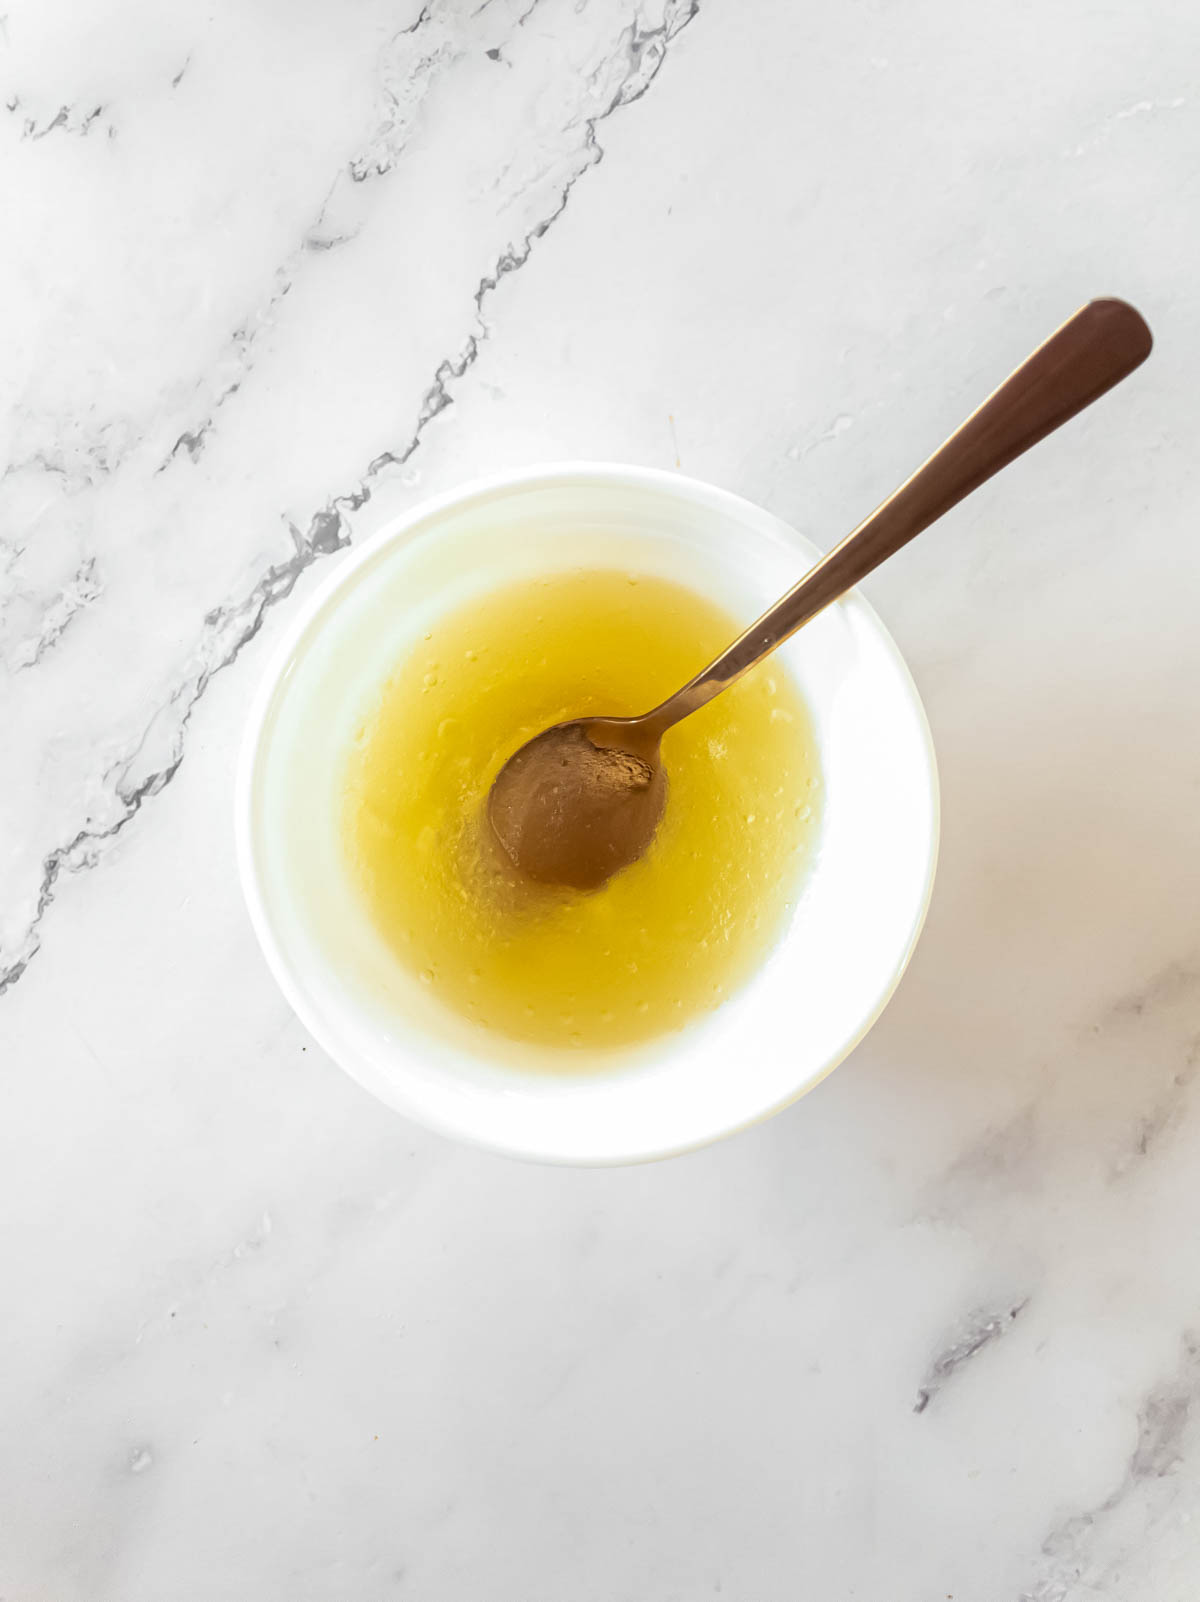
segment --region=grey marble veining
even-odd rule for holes
[[[1196,398],[1200,16],[1167,1],[980,9],[673,0],[362,0],[354,6],[16,0],[0,20],[0,184],[8,227],[0,267],[0,1081],[1,1085],[0,1597],[78,1602],[664,1601],[721,1595],[742,1602],[1192,1602],[1200,1582],[1200,1108],[1200,778]],[[943,862],[927,932],[897,999],[848,1064],[788,1114],[719,1148],[654,1168],[591,1174],[532,1169],[452,1148],[373,1105],[303,1035],[260,964],[235,884],[228,795],[242,716],[267,649],[317,575],[394,513],[478,473],[534,460],[585,456],[681,467],[764,503],[824,545],[853,525],[1050,327],[1095,293],[1125,294],[1148,314],[1158,345],[1144,373],[956,512],[869,584],[929,706],[944,784]]]

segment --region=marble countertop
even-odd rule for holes
[[[0,1099],[0,1596],[8,1602],[797,1602],[1193,1602],[1200,1589],[1200,579],[1196,260],[1200,245],[1200,11],[1171,0],[802,5],[783,0],[223,0],[168,8],[149,0],[10,0],[0,21],[0,385]],[[241,719],[271,644],[337,553],[428,493],[502,466],[579,456],[677,467],[750,496],[828,545],[883,496],[1036,341],[1092,294],[1125,294],[1146,312],[1159,344],[1143,373],[953,514],[866,586],[908,657],[930,713],[944,782],[943,861],[927,931],[900,993],[866,1043],[817,1091],[768,1125],[696,1156],[646,1168],[582,1173],[525,1166],[450,1146],[375,1105],[310,1043],[270,981],[244,916],[232,858],[230,782]]]

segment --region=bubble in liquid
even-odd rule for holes
[[[423,983],[429,985],[434,982],[435,976],[433,969],[425,969],[421,971],[420,978]]]

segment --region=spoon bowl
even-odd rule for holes
[[[643,719],[605,720],[581,719],[554,725],[518,749],[499,772],[488,796],[490,824],[511,860],[531,879],[591,891],[639,858],[650,845],[665,807],[667,787],[657,741],[645,739]]]

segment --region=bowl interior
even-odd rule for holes
[[[818,553],[775,518],[733,496],[675,476],[631,469],[587,468],[532,473],[447,497],[384,531],[337,569],[298,619],[267,673],[251,716],[239,783],[238,845],[251,915],[274,973],[303,1022],[342,1066],[386,1103],[444,1132],[513,1154],[569,1162],[626,1162],[688,1149],[754,1121],[809,1089],[844,1056],[881,1010],[907,961],[927,905],[936,848],[936,781],[927,727],[914,687],[892,643],[866,604],[853,595],[814,620],[779,654],[811,708],[821,765],[823,819],[817,852],[789,925],[760,971],[718,1010],[672,1037],[590,1061],[557,1075],[553,1052],[500,1039],[449,1013],[394,961],[370,922],[343,868],[339,822],[343,774],[354,731],[391,668],[443,612],[513,579],[582,566],[606,566],[681,580],[748,622],[797,579]]]

